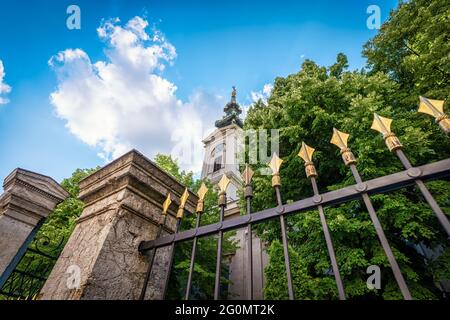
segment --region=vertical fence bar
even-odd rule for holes
[[[367,193],[363,192],[361,194],[366,207],[371,218],[373,224],[375,228],[379,239],[391,266],[394,276],[398,284],[403,296],[407,300],[412,300],[412,298],[403,276],[393,253],[390,247],[381,225],[374,209],[371,201]],[[357,183],[362,184],[362,180],[360,177],[355,165],[353,163],[350,168],[355,179]]]
[[[193,245],[192,249],[190,265],[188,278],[186,291],[185,296],[185,300],[189,300],[190,293],[192,284],[192,277],[194,269],[195,260],[198,237],[196,236],[193,241]],[[205,184],[203,182],[197,194],[199,198],[196,210],[197,215],[196,224],[196,229],[197,231],[200,225],[201,216],[204,211],[204,198],[208,190]]]
[[[252,227],[251,223],[248,223],[247,228],[247,281],[248,299],[253,301],[253,265],[252,242]],[[243,175],[245,185],[244,196],[246,200],[246,211],[247,215],[251,216],[251,202],[253,195],[251,180],[254,173],[247,164],[245,169],[242,175]]]
[[[367,193],[364,191],[366,187],[362,180],[356,167],[356,160],[352,152],[347,146],[348,134],[341,132],[333,128],[334,132],[331,142],[340,148],[342,157],[344,161],[345,165],[349,167],[358,185],[357,187],[360,192],[372,222],[374,226],[380,242],[388,259],[394,275],[404,299],[408,300],[412,300],[411,295],[404,279],[397,262],[388,242],[371,201]]]
[[[371,129],[375,130],[381,133],[383,136],[385,143],[390,151],[396,154],[402,164],[404,168],[408,170],[413,168],[409,160],[404,153],[402,149],[402,144],[396,136],[391,130],[390,126],[393,119],[385,118],[380,116],[375,113],[374,116],[374,120]],[[450,223],[449,221],[424,183],[421,179],[416,179],[415,182],[425,199],[434,212],[439,221],[446,232],[450,237]],[[410,172],[414,174],[414,170]]]
[[[340,300],[346,300],[345,293],[339,270],[331,237],[322,205],[318,203],[317,207],[319,214],[326,243],[328,252],[331,262],[333,272],[338,290]],[[305,170],[306,174],[310,181],[313,189],[314,194],[318,199],[319,202],[321,199],[318,188],[316,180],[317,174],[312,158],[315,149],[309,146],[302,142],[302,146],[298,156],[304,160],[305,164]]]
[[[280,223],[285,263],[287,278],[289,299],[294,301],[295,297],[293,286],[292,277],[290,265],[290,260],[288,244],[285,219],[283,212],[280,212]],[[280,209],[283,207],[280,189],[281,183],[281,179],[279,174],[279,170],[283,160],[281,159],[274,153],[271,161],[268,166],[272,169],[272,187],[274,187],[276,194],[277,203]]]
[[[216,263],[215,283],[214,292],[214,300],[218,300],[220,297],[220,290],[221,268],[222,252],[223,232],[221,228],[218,233],[218,241]],[[220,222],[222,223],[224,219],[225,210],[227,202],[226,199],[226,190],[228,185],[230,181],[224,173],[219,183],[220,192],[219,195],[219,199],[218,203],[220,208]]]
[[[148,283],[151,273],[156,253],[156,248],[153,248],[150,254],[151,254],[150,258],[149,263],[145,277],[144,283],[139,300],[144,300],[147,288]],[[163,226],[166,222],[167,216],[165,214],[163,222],[159,224],[158,230],[157,233],[156,238],[160,237],[162,232]]]
[[[153,264],[156,253],[156,248],[154,248],[150,254],[151,254],[150,258],[149,263],[145,277],[144,282],[139,299],[140,300],[144,300],[148,284],[149,279],[151,274]],[[163,221],[159,223],[158,230],[156,235],[156,239],[160,237],[162,232],[163,227],[166,223],[167,217],[167,211],[171,203],[172,202],[170,193],[169,193],[163,205],[162,215],[164,215],[164,217]]]
[[[170,247],[170,252],[168,264],[165,278],[165,282],[162,296],[163,300],[166,298],[171,271],[173,263],[174,254],[175,248],[175,241],[173,241]],[[176,227],[175,234],[177,234],[180,228],[182,220],[181,218],[177,218],[177,222]]]
[[[189,300],[190,293],[192,284],[192,277],[194,269],[195,258],[197,245],[198,237],[195,237],[193,241],[193,245],[192,249],[190,265],[188,278],[185,296],[185,300]],[[195,229],[198,229],[200,225],[200,221],[201,215],[197,213],[196,225]]]

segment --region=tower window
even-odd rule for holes
[[[212,159],[214,159],[213,166],[213,172],[219,171],[222,167],[222,162],[224,150],[224,143],[217,145],[213,150],[211,154]]]
[[[214,163],[213,172],[219,171],[221,169],[222,165],[222,156],[218,156],[220,157],[215,158]]]
[[[224,148],[224,144],[222,144],[224,143],[220,144],[215,147],[212,152],[212,156],[215,157],[221,156]]]

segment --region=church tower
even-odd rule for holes
[[[236,90],[234,86],[230,101],[225,105],[224,110],[225,114],[222,119],[215,121],[216,129],[208,136],[203,141],[205,149],[205,154],[201,178],[210,180],[212,184],[217,185],[224,173],[231,181],[227,191],[227,206],[225,212],[225,219],[233,218],[240,215],[240,210],[238,206],[238,191],[242,186],[243,183],[239,167],[240,152],[243,151],[242,145],[243,127],[243,123],[239,116],[242,112],[241,108],[236,100]],[[246,278],[247,276],[247,241],[248,235],[246,229],[238,229],[234,238],[238,246],[237,251],[225,258],[228,258],[229,266],[229,273],[227,276],[230,281],[228,289],[228,299],[246,299],[248,291]],[[253,264],[253,299],[263,299],[264,280],[264,268],[268,262],[268,257],[259,238],[253,234],[252,240]]]
[[[206,137],[203,141],[205,148],[205,154],[201,177],[203,179],[205,178],[210,180],[212,184],[218,184],[223,174],[227,175],[231,182],[227,190],[227,208],[225,214],[225,218],[229,218],[230,216],[239,215],[239,209],[237,205],[238,199],[237,192],[242,183],[242,179],[239,169],[239,151],[240,137],[243,131],[243,123],[239,116],[242,112],[240,107],[236,100],[236,89],[233,87],[231,99],[224,108],[225,114],[222,119],[215,121],[216,130]]]

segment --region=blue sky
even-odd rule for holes
[[[149,23],[148,30],[155,28],[165,35],[165,40],[176,49],[176,56],[160,63],[165,65],[164,70],[149,71],[175,86],[174,97],[205,118],[201,120],[211,122],[221,114],[222,103],[227,101],[232,85],[237,86],[239,103],[247,105],[251,102],[251,93],[261,91],[265,84],[272,83],[275,77],[297,72],[303,60],[309,58],[323,65],[331,65],[339,51],[347,54],[351,69],[364,67],[365,62],[361,55],[362,45],[376,34],[376,30],[369,30],[366,25],[368,5],[377,4],[381,10],[381,20],[385,21],[391,9],[397,7],[397,1],[353,0],[331,1],[326,0],[308,1],[162,1],[81,1],[43,0],[13,1],[1,0],[0,5],[0,57],[6,72],[4,80],[13,90],[5,96],[10,102],[0,106],[0,179],[4,177],[17,166],[52,176],[58,181],[68,176],[77,168],[89,168],[106,163],[98,154],[114,150],[115,154],[129,147],[144,148],[143,152],[151,156],[157,151],[168,152],[163,143],[171,143],[157,137],[158,127],[141,133],[138,129],[115,133],[113,128],[102,136],[113,135],[111,148],[98,139],[91,143],[88,136],[74,132],[86,127],[64,111],[70,104],[71,93],[58,87],[65,85],[71,88],[84,84],[77,72],[78,79],[58,78],[74,66],[67,58],[61,62],[64,66],[54,68],[48,65],[50,58],[67,49],[81,49],[89,59],[93,64],[98,61],[111,62],[106,50],[111,48],[105,39],[100,39],[97,28],[110,19],[117,17],[122,21],[116,24],[124,28],[129,19],[139,16]],[[73,3],[81,8],[81,30],[68,30],[66,26],[66,9]],[[86,117],[95,117],[87,107],[78,109]],[[58,92],[62,101],[53,103],[49,95]],[[81,104],[96,101],[94,97],[82,97]],[[122,101],[122,97],[114,95],[101,100],[116,99]],[[181,111],[171,101],[174,114]],[[117,110],[124,111],[119,101]],[[132,126],[134,119],[123,125]],[[88,93],[95,96],[95,88]],[[83,96],[83,89],[75,92]],[[195,93],[203,98],[194,99]]]

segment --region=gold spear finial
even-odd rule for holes
[[[348,166],[356,163],[356,159],[351,151],[347,146],[347,142],[348,140],[349,134],[340,131],[335,128],[333,128],[333,134],[332,138],[330,142],[340,148],[341,152],[341,155],[345,165]]]
[[[169,193],[166,199],[163,204],[163,209],[162,214],[165,215],[166,215],[172,201],[171,198],[171,194]]]
[[[229,178],[225,175],[227,174],[223,174],[223,175],[218,185],[219,185],[220,193],[226,193],[226,190],[230,182]]]
[[[421,96],[419,96],[420,103],[419,106],[418,112],[428,114],[432,116],[437,117],[444,113],[443,108],[444,104],[444,100],[437,100],[429,99],[425,97]]]
[[[377,115],[379,114],[374,113],[374,119],[371,128],[372,129],[381,133],[384,135],[391,133],[391,129],[390,128],[392,121],[392,119],[387,118]]]
[[[305,171],[308,178],[317,176],[317,172],[314,165],[312,161],[312,157],[315,150],[315,149],[307,145],[303,142],[302,141],[302,146],[298,154],[298,156],[304,160],[305,164]]]
[[[202,183],[202,184],[197,193],[197,194],[199,198],[197,205],[196,212],[199,213],[203,213],[204,211],[204,200],[205,196],[208,191],[208,189],[205,184],[206,183]]]
[[[374,114],[374,119],[371,128],[372,129],[381,133],[390,152],[391,151],[392,152],[403,147],[399,140],[393,132],[391,132],[390,125],[391,127],[392,119],[382,117],[375,113]]]
[[[418,112],[424,113],[430,115],[434,117],[436,122],[446,134],[450,134],[450,120],[448,116],[444,112],[444,100],[437,100],[429,99],[423,96],[419,96],[420,102]]]
[[[302,146],[298,154],[298,156],[304,160],[306,162],[312,162],[312,157],[315,150],[315,149],[302,142]]]
[[[340,131],[335,128],[333,128],[333,135],[330,142],[338,147],[342,150],[347,148],[347,143],[349,135],[350,134],[345,133]]]
[[[187,188],[185,188],[185,190],[183,194],[180,199],[180,205],[178,209],[177,216],[178,219],[182,219],[184,216],[184,208],[186,203],[189,196],[189,193]]]
[[[206,183],[202,183],[202,184],[197,193],[198,196],[200,200],[204,200],[205,196],[208,191],[208,189],[205,184]]]
[[[274,153],[271,160],[268,164],[272,171],[272,174],[278,174],[282,163],[283,163],[283,161],[281,158],[280,159],[276,153]]]
[[[247,163],[244,172],[243,170],[242,176],[244,180],[244,182],[246,186],[251,184],[251,181],[254,174],[253,170],[252,170],[248,164]]]
[[[274,187],[281,186],[281,179],[279,174],[279,170],[283,161],[276,153],[274,153],[271,160],[268,165],[271,168],[272,172],[272,187]]]

